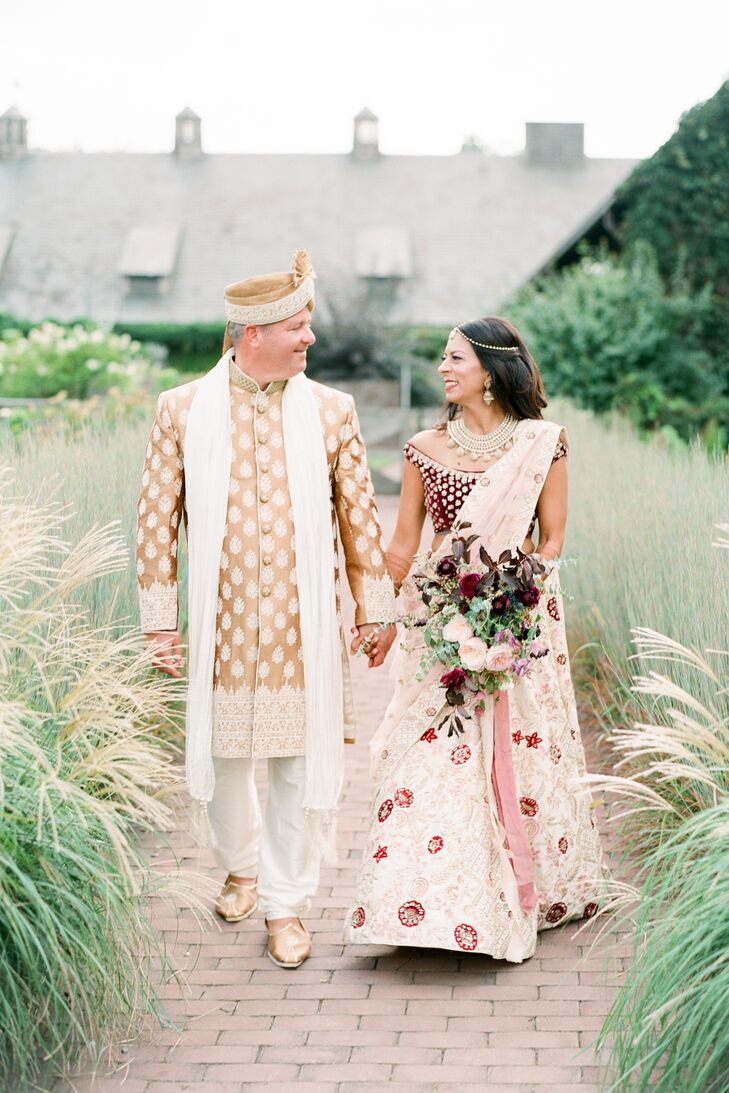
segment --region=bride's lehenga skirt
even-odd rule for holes
[[[538,930],[593,915],[599,901],[603,869],[599,837],[592,814],[590,795],[584,781],[585,765],[571,682],[558,581],[555,575],[546,605],[550,652],[509,692],[511,749],[520,812],[532,856],[538,906],[526,913],[521,908],[513,870],[507,854],[491,776],[491,742],[474,718],[464,721],[464,734],[450,737],[436,729],[443,715],[442,690],[427,708],[416,702],[401,723],[410,724],[410,740],[387,770],[378,791],[357,885],[356,900],[347,915],[344,940],[351,943],[418,946],[478,952],[517,962],[534,955]]]

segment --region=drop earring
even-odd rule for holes
[[[484,385],[483,397],[483,401],[488,407],[494,402],[494,397],[491,391],[491,383],[489,382]]]

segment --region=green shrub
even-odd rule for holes
[[[143,350],[142,346],[127,334],[117,335],[81,323],[67,328],[49,321],[30,329],[26,336],[16,329],[5,329],[0,340],[0,398],[48,398],[63,392],[69,397],[83,399],[93,395],[128,391],[158,385],[161,369]]]
[[[567,396],[579,405],[602,413],[616,408],[630,417],[640,428],[652,430],[670,426],[686,440],[699,431],[720,448],[729,426],[729,387],[719,364],[706,350],[701,339],[712,305],[709,287],[694,294],[677,275],[668,293],[649,247],[639,246],[624,260],[603,253],[586,256],[576,265],[546,276],[524,289],[508,311],[523,333],[538,362],[548,393]]]
[[[694,107],[683,116],[675,133],[652,157],[639,165],[618,192],[616,215],[622,236],[629,247],[640,241],[652,245],[663,280],[669,285],[677,268],[681,267],[689,291],[699,292],[709,285],[711,308],[704,328],[703,343],[707,350],[722,359],[725,376],[729,370],[729,309],[726,304],[729,293],[729,84],[727,80],[711,99]]]

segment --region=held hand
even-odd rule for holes
[[[350,651],[356,655],[361,648],[368,658],[368,667],[372,668],[382,665],[396,636],[396,627],[392,624],[385,627],[375,624],[368,624],[357,627],[352,627],[351,633],[355,635],[351,643]]]
[[[176,678],[181,678],[184,661],[181,638],[178,631],[145,632],[145,649],[151,656],[153,666],[169,676]]]

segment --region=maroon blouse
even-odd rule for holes
[[[462,471],[448,467],[424,455],[408,441],[403,450],[405,457],[420,470],[423,483],[426,509],[431,518],[435,533],[441,533],[450,529],[462,505],[481,476],[485,471],[474,472]],[[552,461],[554,463],[568,454],[567,444],[560,438],[557,443]],[[534,529],[536,518],[536,512],[529,529],[528,538]]]

